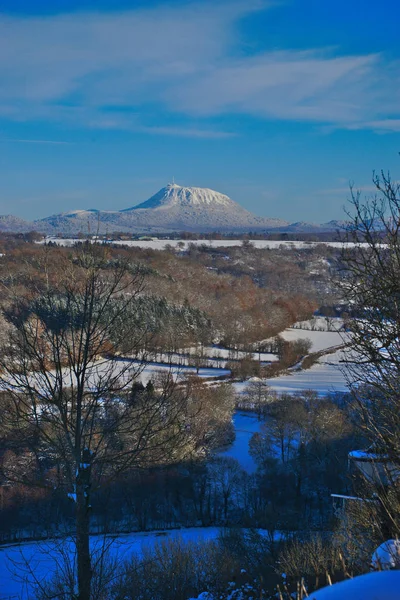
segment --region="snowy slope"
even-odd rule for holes
[[[256,216],[224,194],[208,188],[188,187],[170,183],[144,202],[124,210],[114,210],[80,209],[54,215],[28,223],[12,216],[0,216],[0,230],[28,231],[34,229],[47,234],[60,233],[69,234],[119,231],[136,233],[169,232],[182,230],[203,232],[210,231],[242,232],[252,230],[268,230],[302,232],[317,232],[334,231],[340,228],[340,222],[333,221],[322,225],[300,221],[292,224],[278,218],[269,218]]]
[[[381,571],[367,574],[335,584],[310,594],[309,600],[400,600],[400,571]]]
[[[134,210],[149,209],[161,209],[170,208],[173,206],[196,206],[223,207],[236,209],[238,205],[225,195],[207,188],[191,187],[183,187],[176,184],[168,184],[148,200],[138,205],[120,212],[126,212]]]
[[[145,202],[121,212],[125,219],[129,218],[148,225],[173,229],[205,230],[210,229],[227,229],[273,228],[286,225],[287,223],[278,219],[268,219],[255,216],[225,195],[213,190],[206,188],[180,186],[174,183],[166,186]]]
[[[255,216],[225,195],[207,188],[189,187],[183,187],[174,183],[162,188],[154,195],[145,202],[127,209],[115,211],[78,210],[49,217],[34,222],[38,229],[42,231],[46,226],[50,230],[62,231],[66,233],[83,231],[100,232],[117,230],[124,231],[173,231],[179,230],[202,231],[212,230],[239,231],[253,229],[270,229],[280,227],[285,227],[288,223],[279,219],[272,219]]]
[[[30,542],[0,547],[0,600],[29,600],[33,598],[34,583],[34,577],[40,582],[45,581],[54,570],[61,559],[60,546],[64,547],[63,551],[73,559],[74,547],[72,540],[68,538],[64,540],[51,540],[43,542]],[[134,554],[141,555],[143,548],[152,548],[159,542],[166,539],[179,539],[185,542],[195,541],[196,542],[213,540],[219,536],[220,529],[216,527],[208,528],[190,528],[178,530],[158,531],[116,535],[110,549],[111,556],[120,561],[127,559]],[[101,551],[104,536],[94,536],[90,539],[92,552]],[[107,545],[114,536],[109,535]],[[33,570],[34,574],[30,573],[29,568]]]

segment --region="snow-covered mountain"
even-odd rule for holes
[[[34,223],[12,215],[0,215],[0,231],[5,232],[11,232],[18,233],[22,232],[33,231],[35,227]]]
[[[183,187],[173,183],[163,188],[148,200],[138,205],[121,212],[128,212],[132,210],[147,209],[162,209],[175,207],[179,206],[219,208],[225,207],[235,210],[239,209],[244,210],[238,204],[231,200],[228,196],[207,188],[191,187]]]
[[[226,195],[207,188],[185,187],[172,183],[161,189],[146,201],[127,209],[107,211],[101,211],[96,209],[78,210],[57,214],[29,223],[12,216],[0,217],[0,231],[28,231],[34,229],[47,234],[61,233],[66,234],[106,232],[120,231],[138,233],[185,231],[202,232],[211,231],[232,232],[257,231],[317,232],[334,231],[338,229],[339,222],[331,222],[323,225],[301,222],[291,224],[278,218],[259,217],[248,211]]]
[[[282,228],[280,226],[278,229],[279,231],[291,233],[324,233],[342,231],[349,224],[345,221],[341,220],[332,220],[328,222],[321,224],[306,222],[303,221],[292,223],[289,225]]]
[[[67,233],[74,233],[80,231],[114,231],[172,231],[176,230],[199,231],[237,231],[264,230],[288,226],[287,222],[279,219],[259,217],[246,210],[227,196],[211,189],[194,187],[183,187],[173,183],[166,186],[145,202],[127,209],[116,211],[79,210],[52,216],[35,222],[40,230],[47,228],[52,231],[61,231]]]
[[[203,230],[248,230],[252,228],[260,229],[273,228],[287,225],[287,222],[277,219],[258,217],[246,210],[227,196],[211,189],[194,187],[183,187],[176,184],[170,184],[160,190],[156,194],[146,201],[129,209],[122,211],[123,215],[142,224],[149,224],[154,227],[165,227],[173,229]]]

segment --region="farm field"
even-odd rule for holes
[[[328,354],[320,358],[317,364],[313,365],[310,369],[304,370],[294,371],[289,374],[266,380],[272,389],[279,393],[293,393],[310,389],[315,390],[319,395],[324,396],[330,393],[348,391],[348,387],[345,375],[339,368],[343,359],[343,352],[339,350],[332,354]]]
[[[311,348],[311,352],[319,352],[345,344],[345,338],[342,333],[334,331],[316,331],[294,328],[288,328],[280,334],[288,343],[299,339],[310,339],[312,344]]]

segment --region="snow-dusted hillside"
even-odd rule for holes
[[[18,217],[11,215],[0,215],[0,231],[9,232],[15,232],[15,233],[31,231],[35,229],[35,227],[33,223],[24,220]]]

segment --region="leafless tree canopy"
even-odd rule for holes
[[[179,385],[169,371],[145,389],[140,389],[134,384],[145,363],[145,350],[151,328],[141,317],[138,308],[144,283],[143,272],[126,260],[110,260],[104,250],[89,247],[72,253],[57,265],[56,273],[44,260],[41,275],[25,295],[10,298],[4,315],[11,328],[1,347],[0,377],[8,426],[23,440],[24,449],[4,462],[4,474],[9,480],[64,487],[76,504],[76,519],[79,599],[90,598],[91,562],[89,548],[89,520],[91,495],[96,486],[129,469],[176,462],[199,450],[198,431],[193,423],[200,413],[203,400],[198,385]]]
[[[375,522],[387,522],[382,529],[386,534],[399,535],[399,508],[400,425],[400,186],[384,173],[373,177],[377,192],[374,197],[363,199],[360,193],[352,191],[351,223],[348,229],[348,240],[356,243],[356,249],[346,249],[342,255],[344,270],[342,290],[353,315],[348,324],[351,334],[352,344],[348,353],[345,367],[356,403],[359,424],[369,446],[369,454],[366,458],[376,464],[374,470],[382,474],[373,483],[365,482],[369,490],[363,493],[373,495],[380,501],[368,505],[367,512],[375,514]]]

